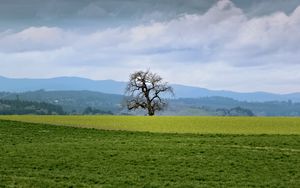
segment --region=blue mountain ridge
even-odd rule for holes
[[[0,91],[11,92],[21,92],[41,90],[54,91],[73,90],[78,91],[83,90],[96,91],[105,93],[116,94],[124,94],[126,82],[117,81],[111,80],[93,80],[85,78],[75,77],[60,77],[45,79],[14,78],[8,78],[0,76]],[[257,92],[245,93],[222,90],[211,90],[203,88],[197,87],[188,86],[176,84],[170,84],[174,89],[175,94],[175,98],[191,98],[206,97],[217,96],[226,97],[241,101],[257,102],[274,101],[286,101],[290,100],[294,102],[300,102],[300,93],[280,94],[271,93],[265,92]]]

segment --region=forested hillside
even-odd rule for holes
[[[201,98],[187,98],[172,100],[172,105],[177,106],[188,106],[192,108],[213,109],[225,109],[223,108],[229,109],[233,108],[240,107],[251,110],[256,116],[300,116],[300,103],[294,103],[290,100],[286,101],[280,101],[258,102],[252,102],[240,101],[229,98],[221,97],[205,97]]]
[[[9,99],[9,100],[18,98],[21,100],[30,101],[45,102],[53,104],[62,106],[64,110],[68,113],[73,114],[81,114],[85,112],[88,114],[93,113],[89,108],[100,111],[104,113],[116,113],[120,111],[120,106],[124,96],[111,94],[106,94],[98,92],[86,91],[49,91],[39,90],[37,91],[28,92],[20,93],[0,93],[3,99]]]
[[[41,102],[23,101],[18,99],[16,100],[0,100],[0,114],[3,115],[19,114],[20,115],[25,114],[29,114],[48,115],[64,115],[65,113],[62,107],[57,105]]]
[[[230,116],[300,116],[300,103],[295,103],[291,101],[281,101],[259,102],[252,102],[240,101],[229,98],[221,97],[204,97],[200,98],[191,98],[169,99],[169,103],[168,108],[164,111],[159,113],[159,115],[187,115]],[[63,110],[68,114],[130,114],[127,110],[123,106],[124,96],[120,95],[101,93],[102,92],[82,91],[49,91],[39,90],[30,92],[18,93],[0,92],[0,99],[7,100],[13,100],[30,101],[50,103],[50,104],[62,106]],[[144,115],[144,112],[136,111],[131,114],[135,114]]]

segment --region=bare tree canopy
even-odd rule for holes
[[[127,85],[125,94],[128,96],[128,100],[126,101],[128,110],[135,110],[140,108],[148,111],[148,116],[153,116],[157,110],[158,111],[162,110],[167,106],[167,101],[162,98],[162,94],[169,94],[174,95],[172,87],[168,86],[167,82],[163,82],[163,79],[158,75],[147,70],[148,71],[139,71],[135,72],[130,75],[130,79]]]

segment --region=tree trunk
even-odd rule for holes
[[[154,114],[154,110],[151,106],[149,109],[148,107],[148,114],[149,116],[153,116],[155,113]]]
[[[149,112],[148,115],[150,116],[154,116],[154,112]]]
[[[149,116],[154,116],[154,113],[152,111],[150,114],[149,112]]]

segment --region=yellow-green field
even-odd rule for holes
[[[9,116],[0,116],[0,119],[36,123],[71,126],[75,127],[92,128],[108,130],[146,131],[149,132],[176,133],[193,133],[204,134],[208,133],[215,134],[267,134],[300,135],[300,118],[282,117],[206,117],[184,116],[157,116],[153,117],[143,116],[48,116],[26,115],[21,116],[19,115],[13,115]]]

